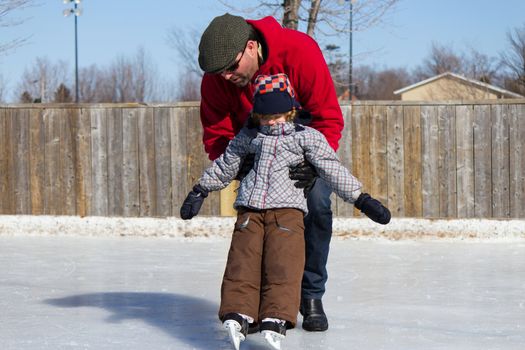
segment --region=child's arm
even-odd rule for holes
[[[305,157],[311,164],[315,166],[321,178],[327,182],[336,194],[344,200],[354,204],[356,208],[360,210],[371,219],[376,222],[383,224],[387,224],[390,220],[391,216],[390,211],[377,200],[373,198],[367,193],[361,193],[362,183],[350,173],[340,162],[336,154],[328,144],[324,136],[317,132],[313,132],[306,138],[303,146],[305,153]]]
[[[348,202],[353,203],[357,200],[361,192],[362,185],[360,181],[349,172],[340,162],[335,152],[330,146],[323,135],[316,130],[310,129],[310,131],[303,134],[302,146],[306,160],[312,164],[317,170],[319,177],[326,181],[331,188],[339,197]]]
[[[236,177],[244,158],[248,151],[248,147],[252,137],[242,130],[229,144],[224,153],[211,164],[204,172],[198,182],[189,193],[181,206],[180,213],[181,218],[185,220],[189,220],[198,214],[205,198],[207,197],[209,192],[224,188]]]
[[[223,189],[231,183],[236,177],[240,169],[244,159],[247,155],[249,150],[249,145],[253,137],[252,132],[244,127],[239,133],[228,145],[224,153],[211,164],[204,172],[198,183],[205,189],[208,191],[214,191]]]

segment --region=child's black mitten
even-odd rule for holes
[[[384,225],[388,224],[391,218],[391,214],[388,208],[382,205],[382,203],[376,199],[372,198],[369,194],[362,192],[354,204],[356,208],[360,210],[367,216],[371,219],[376,222]]]
[[[205,198],[208,196],[208,191],[203,188],[198,184],[193,187],[193,189],[189,193],[183,203],[180,210],[180,217],[185,220],[189,220],[198,214]]]

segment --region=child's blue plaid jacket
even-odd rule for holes
[[[255,163],[252,169],[241,182],[234,205],[235,208],[244,207],[255,209],[286,208],[297,208],[307,214],[307,203],[302,189],[294,187],[294,181],[289,178],[289,168],[307,160],[315,167],[320,177],[327,182],[334,192],[345,201],[354,203],[360,191],[362,184],[340,162],[337,156],[322,134],[316,130],[307,126],[289,122],[254,128],[244,127],[229,144],[224,153],[207,168],[198,182],[208,192],[223,189],[236,177],[245,156],[250,153],[255,153]]]

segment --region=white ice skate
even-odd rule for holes
[[[272,331],[266,330],[261,332],[267,342],[273,349],[280,350],[281,348],[281,340],[285,338],[285,336],[279,333]]]
[[[239,350],[240,346],[240,342],[244,341],[245,340],[245,336],[240,332],[241,328],[240,324],[237,321],[233,320],[226,320],[223,324],[228,333],[230,340],[235,350]]]
[[[265,339],[268,344],[274,349],[279,350],[281,349],[281,341],[285,338],[286,332],[286,322],[282,320],[276,319],[264,319],[261,323],[260,330],[261,328],[261,333]]]
[[[227,331],[231,342],[235,350],[239,350],[241,342],[245,340],[248,328],[248,321],[238,314],[232,313],[231,314],[227,314],[224,318],[223,326]]]

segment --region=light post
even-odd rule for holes
[[[349,98],[350,102],[352,101],[353,93],[353,40],[352,42],[353,36],[353,4],[354,4],[356,0],[345,0],[349,2],[349,82],[348,86],[349,94]]]
[[[77,17],[82,14],[82,9],[77,6],[81,3],[81,0],[63,0],[64,4],[74,3],[74,8],[65,9],[62,14],[66,17],[72,14],[74,15],[74,20],[75,42],[75,103],[79,103],[79,95],[78,72],[78,48],[77,21]]]

